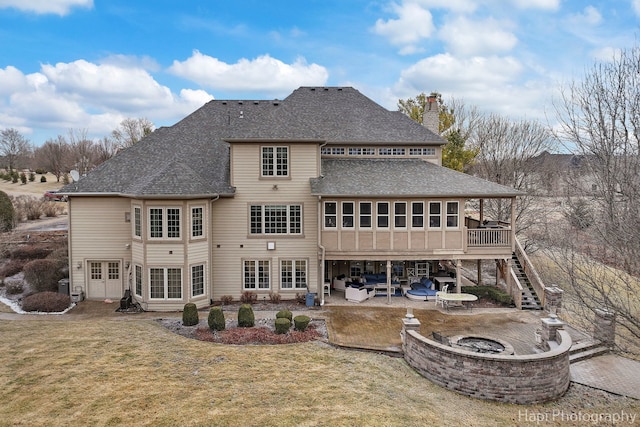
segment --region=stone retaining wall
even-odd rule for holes
[[[471,397],[517,404],[531,404],[545,402],[559,398],[567,391],[570,382],[569,352],[572,342],[568,333],[562,329],[557,331],[558,348],[543,353],[528,355],[508,355],[482,354],[444,345],[424,337],[415,330],[407,329],[403,330],[404,342],[403,347],[405,361],[423,376],[441,386]]]

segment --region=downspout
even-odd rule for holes
[[[320,305],[323,306],[325,302],[324,291],[325,264],[325,256],[326,250],[322,243],[322,229],[321,206],[321,201],[322,197],[318,195],[317,214],[318,219],[317,222],[318,248],[319,246],[321,253],[321,260],[320,277],[318,281],[318,288],[320,291],[321,296],[320,299]]]
[[[317,282],[317,287],[320,291],[320,304],[322,307],[325,303],[324,290],[325,264],[325,256],[326,250],[322,243],[322,201],[321,203],[322,196],[318,196],[317,213],[317,225],[318,247],[320,248],[321,256],[320,278]],[[322,166],[322,148],[327,145],[326,141],[319,145],[319,158],[318,169],[320,172],[319,177],[323,179]],[[329,286],[331,286],[330,282]]]
[[[208,227],[209,231],[209,269],[208,273],[209,279],[209,288],[210,303],[214,302],[213,301],[213,271],[215,270],[213,267],[213,227],[213,203],[220,199],[220,194],[216,194],[210,201],[210,215],[209,222],[210,226]]]

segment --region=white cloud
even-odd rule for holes
[[[278,93],[289,91],[300,86],[319,85],[324,85],[328,78],[328,71],[323,67],[316,64],[307,64],[303,58],[298,58],[293,64],[287,64],[268,55],[262,55],[253,60],[241,59],[236,64],[228,64],[216,58],[203,54],[196,50],[189,59],[181,62],[176,60],[169,69],[171,73],[195,82],[205,87],[233,91],[257,91],[271,93]]]
[[[378,34],[387,37],[392,44],[407,47],[409,48],[403,52],[408,53],[415,51],[414,45],[423,39],[430,37],[435,29],[431,12],[414,2],[406,2],[400,5],[392,3],[391,8],[398,17],[398,19],[390,19],[386,21],[378,19],[373,30]]]
[[[42,65],[42,72],[55,87],[57,92],[71,97],[83,103],[92,104],[97,101],[104,107],[112,108],[122,111],[131,111],[158,106],[169,106],[172,101],[171,91],[166,86],[162,86],[146,71],[140,68],[126,68],[107,64],[99,65],[82,60],[78,60],[70,63],[59,63],[54,66],[48,65]]]
[[[38,14],[56,14],[62,16],[69,14],[72,8],[77,7],[85,8],[89,9],[93,8],[93,0],[0,0],[0,8],[14,8],[22,11],[35,13]]]
[[[582,27],[583,26],[594,26],[600,24],[602,21],[602,16],[596,8],[592,6],[586,6],[581,13],[572,14],[569,19],[570,25]]]
[[[514,5],[520,8],[525,9],[534,9],[549,10],[554,11],[559,9],[560,5],[560,0],[511,0]]]
[[[99,137],[107,135],[126,117],[147,117],[157,125],[171,124],[211,100],[212,96],[202,90],[182,89],[178,95],[159,83],[146,71],[138,67],[130,67],[107,64],[95,64],[82,59],[69,63],[59,63],[55,65],[42,65],[40,72],[25,74],[14,67],[0,68],[0,128],[15,127],[28,135],[33,128],[51,132],[36,143],[65,132],[69,129],[87,129],[92,136]]]
[[[475,56],[506,52],[514,48],[518,41],[517,37],[507,29],[512,24],[499,22],[493,18],[489,18],[482,21],[475,21],[463,16],[458,17],[446,23],[439,32],[439,36],[445,43],[448,47],[450,51],[456,55]]]
[[[640,0],[632,0],[632,5],[633,9],[636,14],[636,15],[640,16]]]

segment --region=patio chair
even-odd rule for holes
[[[444,302],[445,302],[441,297],[440,299],[440,295],[445,294],[447,293],[449,285],[444,285],[441,291],[436,292],[436,297],[435,302],[436,308],[439,303],[444,309]]]

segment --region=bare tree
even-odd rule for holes
[[[111,135],[117,146],[121,149],[129,147],[139,141],[139,140],[153,132],[154,126],[152,122],[145,118],[128,118],[123,120],[117,128],[113,130]]]
[[[118,151],[118,146],[115,141],[107,137],[103,137],[99,142],[94,145],[95,153],[95,162],[96,166],[108,160],[114,156]]]
[[[526,195],[517,198],[516,213],[516,221],[519,233],[532,226],[540,217],[540,212],[535,203],[532,191],[528,188],[533,172],[531,165],[531,159],[550,148],[552,141],[550,132],[547,127],[535,121],[523,120],[516,121],[494,114],[478,118],[471,140],[479,150],[477,160],[472,169],[474,174],[488,180],[523,191]],[[511,202],[501,199],[487,199],[484,206],[485,211],[492,219],[506,221],[511,218]]]
[[[59,135],[56,139],[49,139],[40,147],[36,149],[34,155],[38,166],[55,175],[58,183],[65,172],[69,172],[69,162],[70,148],[64,136]]]
[[[6,160],[8,169],[11,170],[15,169],[19,166],[20,162],[25,162],[31,153],[29,141],[16,129],[10,128],[0,132],[0,153]]]
[[[71,129],[69,132],[70,154],[71,165],[82,175],[86,175],[95,165],[95,160],[96,154],[93,142],[87,138],[87,129],[75,130]]]
[[[591,207],[592,223],[587,230],[571,229],[564,239],[556,241],[554,245],[563,247],[562,256],[558,258],[558,266],[569,274],[572,264],[567,262],[578,254],[586,254],[615,269],[610,271],[605,281],[602,274],[586,274],[571,282],[573,295],[592,312],[599,307],[617,312],[617,322],[626,337],[640,338],[639,310],[640,272],[640,46],[620,52],[610,61],[597,63],[585,73],[583,81],[573,82],[563,89],[561,98],[555,105],[560,128],[556,136],[565,146],[581,155],[591,175],[590,180],[593,184],[587,188],[577,181],[573,188],[579,192],[569,203],[587,200]]]

